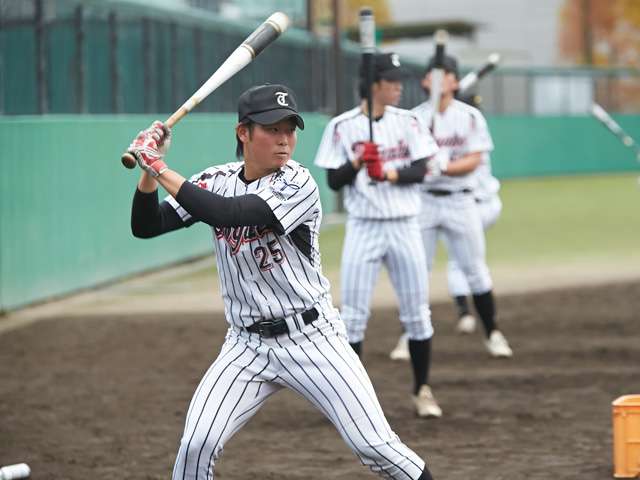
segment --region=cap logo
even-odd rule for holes
[[[396,67],[400,67],[401,65],[399,59],[399,55],[394,53],[390,56],[391,60],[391,63]]]
[[[279,105],[284,106],[289,106],[289,105],[286,100],[288,100],[285,98],[289,95],[288,94],[287,92],[276,92],[276,100]]]

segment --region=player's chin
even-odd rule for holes
[[[291,153],[278,153],[273,155],[273,162],[279,166],[283,166],[288,162],[291,157]]]

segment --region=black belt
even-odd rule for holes
[[[242,327],[243,330],[252,333],[258,333],[261,337],[270,338],[280,335],[289,333],[289,329],[285,320],[286,319],[279,319],[275,320],[265,320],[255,323],[248,327]],[[305,325],[307,325],[311,323],[319,317],[318,311],[314,308],[313,308],[300,314]]]
[[[473,191],[470,189],[464,189],[458,192],[454,191],[444,190],[430,189],[426,192],[435,196],[447,196],[456,193],[470,193]]]

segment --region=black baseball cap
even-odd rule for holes
[[[373,65],[374,79],[383,78],[387,80],[400,80],[409,77],[411,74],[410,70],[402,67],[399,59],[399,55],[395,53],[385,53],[375,52],[373,58]],[[361,63],[360,70],[360,77],[364,79],[364,65]]]
[[[443,59],[443,65],[444,69],[450,72],[455,74],[456,78],[459,78],[459,72],[457,63],[456,59],[450,56],[445,55]],[[435,55],[429,59],[427,66],[426,73],[432,70],[435,66]]]
[[[251,87],[240,96],[238,103],[238,121],[248,118],[252,121],[261,125],[271,125],[279,122],[287,118],[293,117],[297,125],[300,129],[304,129],[304,123],[298,112],[297,99],[295,93],[287,87],[279,84],[273,85],[269,84],[265,84]]]

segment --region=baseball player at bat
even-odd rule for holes
[[[211,167],[186,179],[165,163],[172,132],[158,121],[137,136],[128,148],[143,170],[134,195],[131,222],[134,236],[147,239],[203,221],[212,227],[217,266],[229,329],[220,353],[202,379],[192,399],[173,473],[173,480],[210,480],[216,460],[231,437],[255,414],[269,397],[287,387],[302,395],[331,421],[356,456],[373,471],[388,479],[433,479],[423,460],[400,441],[387,422],[363,365],[348,343],[345,327],[337,310],[333,307],[327,279],[323,276],[317,241],[322,214],[318,188],[308,169],[291,159],[297,140],[297,128],[304,129],[294,92],[285,86],[265,84],[248,89],[239,99],[236,132],[238,161]],[[170,194],[159,202],[158,183]]]
[[[498,328],[492,281],[485,260],[486,249],[484,231],[473,192],[478,188],[476,170],[480,168],[486,155],[493,150],[493,144],[485,119],[479,110],[454,98],[458,85],[458,68],[456,59],[445,55],[444,64],[446,72],[441,87],[440,105],[433,133],[440,150],[427,164],[427,173],[421,186],[423,211],[420,215],[422,238],[430,272],[432,267],[439,238],[441,236],[451,258],[455,260],[464,274],[472,294],[475,307],[484,327],[485,338],[484,343],[491,357],[498,358],[512,356],[512,351],[504,335]],[[427,100],[412,110],[429,123],[434,110]],[[431,85],[431,72],[435,64],[433,56],[428,63],[426,73],[422,80],[422,85],[427,92]]]
[[[372,106],[367,104],[365,77],[362,67],[360,73],[360,105],[332,119],[326,127],[315,160],[315,165],[327,169],[329,186],[336,191],[344,188],[344,205],[348,213],[341,263],[341,312],[352,348],[360,355],[367,325],[373,292],[382,268],[386,267],[398,298],[401,324],[408,335],[414,379],[412,399],[418,417],[440,417],[442,413],[428,385],[431,345],[433,332],[428,301],[428,279],[425,254],[421,242],[418,221],[420,206],[419,185],[425,175],[426,159],[438,151],[426,125],[419,116],[409,111],[397,108],[402,92],[402,80],[411,74],[400,65],[398,55],[391,53],[375,53],[373,60]],[[373,117],[373,143],[369,141],[369,116]],[[369,177],[377,179],[379,183],[371,185]]]

